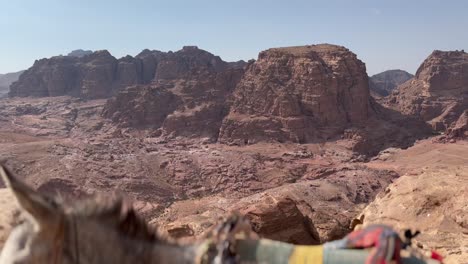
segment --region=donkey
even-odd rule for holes
[[[96,202],[76,202],[70,206],[66,206],[63,201],[40,194],[13,176],[10,171],[0,165],[0,173],[6,184],[14,194],[24,215],[24,221],[13,229],[0,255],[0,264],[24,264],[28,263],[39,264],[45,263],[56,264],[97,264],[110,263],[114,264],[139,263],[230,263],[230,257],[222,247],[223,243],[197,242],[190,245],[180,243],[162,235],[151,228],[137,215],[133,209],[124,206],[121,199],[107,205],[103,205]],[[233,229],[226,224],[221,227],[228,233]]]

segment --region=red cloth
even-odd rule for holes
[[[393,261],[395,261],[391,263],[402,264],[400,253],[403,244],[398,234],[390,227],[383,225],[373,225],[361,230],[354,231],[344,238],[346,243],[346,248],[372,248],[372,249],[366,261],[366,264],[387,264]]]

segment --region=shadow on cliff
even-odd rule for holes
[[[434,135],[431,126],[419,118],[414,116],[405,115],[395,110],[383,106],[371,98],[370,101],[370,108],[371,112],[369,120],[365,123],[363,127],[355,129],[353,128],[345,130],[344,138],[354,138],[356,141],[353,147],[353,151],[362,155],[369,157],[374,156],[384,149],[392,147],[405,149],[412,146],[416,141],[430,137]]]

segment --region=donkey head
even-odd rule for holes
[[[125,209],[121,200],[116,201],[105,206],[95,202],[77,202],[68,207],[62,202],[38,193],[14,177],[7,169],[0,166],[0,173],[6,184],[14,194],[25,217],[23,223],[13,229],[0,255],[0,263],[4,264],[41,263],[85,264],[104,263],[147,263],[170,262],[163,259],[155,259],[173,251],[184,248],[166,240],[156,233],[139,218],[132,209]],[[193,252],[187,247],[176,254],[189,260]],[[181,261],[176,258],[174,261]]]

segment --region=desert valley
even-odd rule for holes
[[[229,212],[238,211],[250,220],[254,229],[260,236],[296,244],[314,245],[341,238],[353,230],[353,219],[364,216],[363,224],[386,223],[400,230],[408,228],[421,230],[421,235],[415,238],[417,247],[442,253],[448,263],[468,263],[468,52],[434,50],[421,64],[414,76],[398,69],[369,77],[365,65],[358,55],[343,46],[327,44],[292,47],[273,48],[260,52],[256,60],[228,62],[196,46],[186,46],[175,52],[144,50],[135,57],[114,58],[108,51],[76,51],[67,55],[36,60],[33,66],[9,81],[0,101],[0,161],[39,192],[62,196],[65,200],[97,195],[123,195],[146,220],[174,237],[191,239],[201,236]],[[16,205],[8,189],[1,182],[0,248],[15,223]]]

